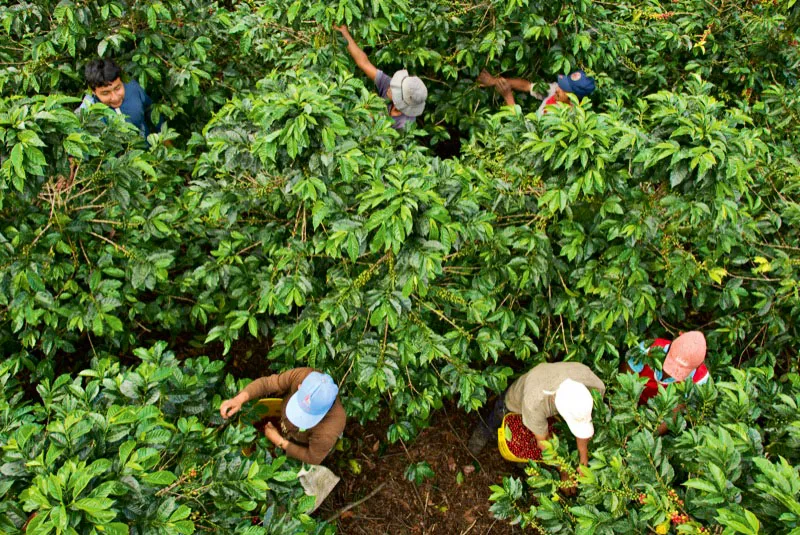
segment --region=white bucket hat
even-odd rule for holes
[[[594,434],[592,419],[593,400],[591,394],[585,385],[571,379],[565,379],[556,390],[554,402],[558,412],[564,419],[573,435],[578,438],[585,439],[591,438]]]
[[[394,73],[391,79],[390,86],[392,93],[392,100],[396,108],[405,115],[412,117],[416,117],[422,114],[427,97],[427,91],[426,87],[420,78],[409,75],[407,70],[401,70]]]

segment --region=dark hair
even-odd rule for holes
[[[98,87],[102,87],[110,85],[113,81],[120,77],[122,71],[111,59],[98,59],[90,62],[86,65],[84,73],[85,78],[90,88],[94,90]]]

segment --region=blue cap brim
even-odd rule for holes
[[[575,92],[572,85],[572,82],[569,76],[565,75],[559,75],[557,81],[558,85],[561,89],[565,91],[574,93]]]
[[[300,429],[309,429],[317,425],[324,417],[326,413],[319,415],[312,415],[302,410],[299,405],[297,392],[290,397],[290,398],[286,406],[286,415],[289,421]]]

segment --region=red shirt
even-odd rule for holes
[[[657,396],[659,384],[666,388],[675,382],[675,378],[668,378],[662,381],[662,372],[654,370],[647,365],[630,359],[628,362],[628,366],[641,377],[647,378],[647,382],[640,398],[640,404],[643,404],[653,397]],[[709,377],[709,372],[705,364],[702,364],[693,371],[687,379],[691,378],[695,384],[699,385],[707,382]],[[671,344],[670,340],[660,338],[655,340],[650,347],[658,347],[663,348],[667,353]]]
[[[548,98],[544,100],[544,106],[542,109],[542,114],[544,114],[548,112],[547,106],[554,105],[558,102],[555,93]]]

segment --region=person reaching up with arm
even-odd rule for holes
[[[394,123],[392,128],[401,129],[407,124],[413,122],[424,110],[427,97],[427,88],[420,78],[409,75],[407,70],[399,70],[390,77],[371,63],[367,55],[355,42],[346,25],[334,26],[335,30],[339,31],[347,42],[347,50],[359,68],[375,83],[379,96],[388,100],[387,110]]]
[[[550,84],[548,95],[542,95],[533,91],[533,85],[530,81],[518,78],[495,77],[483,70],[478,77],[478,84],[482,87],[493,87],[504,99],[508,106],[515,106],[514,91],[527,93],[542,101],[536,114],[541,115],[547,112],[547,106],[554,105],[560,102],[571,104],[568,93],[573,93],[580,99],[592,93],[595,88],[595,81],[582,70],[574,72],[569,75],[559,75],[557,81]]]

